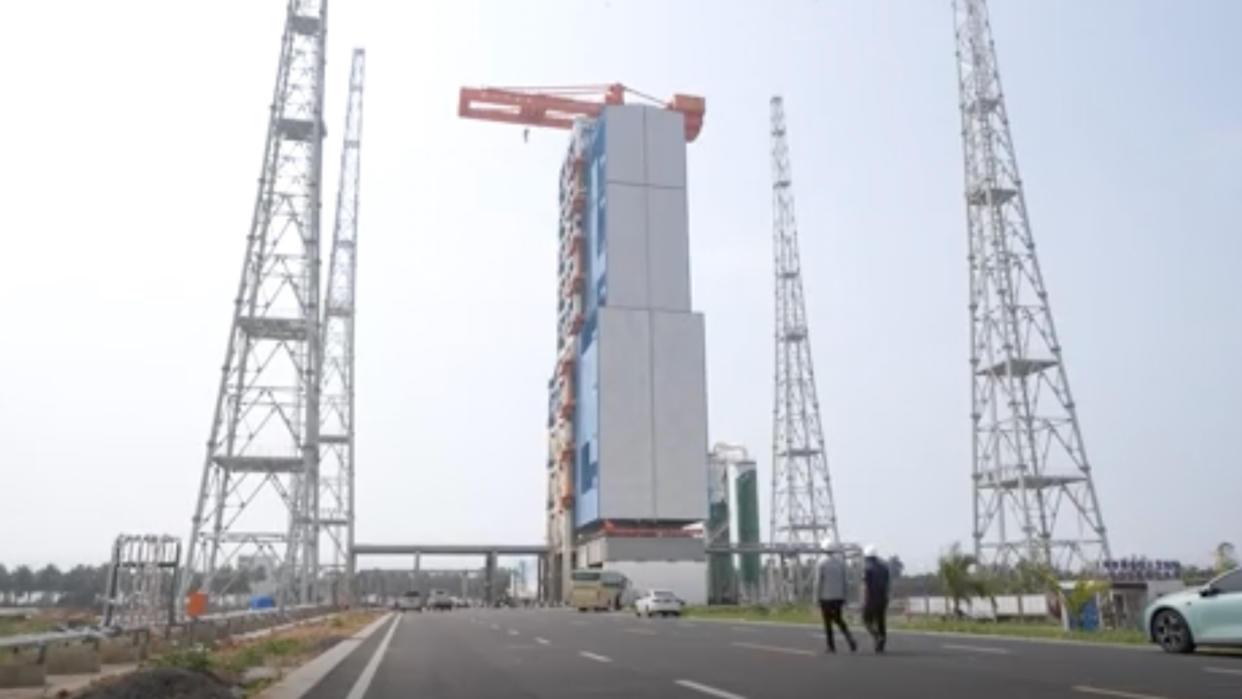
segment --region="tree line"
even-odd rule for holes
[[[111,566],[107,563],[96,565],[76,565],[64,571],[52,563],[37,569],[23,564],[11,569],[0,563],[0,606],[43,606],[88,607],[98,604],[106,592]],[[250,594],[252,583],[262,582],[266,577],[264,569],[234,571],[228,567],[218,569],[212,585],[211,593]],[[192,587],[200,588],[201,576],[196,575]]]

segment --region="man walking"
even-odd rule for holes
[[[865,596],[863,610],[863,622],[873,639],[875,652],[884,653],[887,637],[886,626],[886,616],[889,599],[890,585],[890,573],[886,564],[878,558],[876,546],[869,545],[864,548],[865,565],[864,570]]]
[[[829,540],[824,543],[824,548],[831,549],[818,568],[817,583],[818,598],[824,625],[828,651],[835,654],[835,643],[833,627],[834,622],[839,627],[852,652],[857,650],[857,646],[842,615],[848,590],[847,567],[843,557],[839,551],[831,550],[833,541]]]

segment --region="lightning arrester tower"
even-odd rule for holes
[[[318,496],[320,356],[320,245],[319,224],[323,125],[322,118],[327,0],[289,0],[258,188],[237,294],[187,550],[183,593],[196,583],[208,591],[224,568],[233,576],[214,587],[228,593],[247,562],[262,561],[276,579],[279,604],[309,600],[317,576],[318,556],[315,500]]]
[[[319,517],[321,556],[325,576],[341,586],[336,590],[347,599],[352,599],[353,570],[355,453],[355,331],[356,249],[359,203],[360,159],[365,51],[356,47],[352,54],[333,234],[324,310],[322,345],[323,351],[320,427]]]
[[[984,0],[954,0],[956,47],[965,171],[965,197],[969,246],[972,394],[974,549],[981,562],[1004,566],[1024,560],[1070,569],[1093,566],[1110,556],[1107,537],[1031,231],[1008,120],[986,6]]]
[[[783,101],[778,95],[771,98],[771,152],[773,183],[773,240],[775,267],[775,404],[774,408],[771,537],[774,544],[820,545],[826,536],[839,541],[835,511],[815,383],[802,283]]]

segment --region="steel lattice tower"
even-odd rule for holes
[[[957,61],[964,156],[970,276],[974,523],[974,552],[985,564],[1008,565],[1024,559],[1064,568],[1093,565],[1110,556],[1107,537],[1031,232],[1005,106],[986,6],[983,0],[954,0]]]
[[[323,355],[320,424],[320,485],[318,506],[322,563],[327,573],[344,582],[342,592],[347,599],[352,595],[353,570],[351,553],[354,541],[355,337],[356,248],[359,200],[360,149],[365,51],[356,47],[352,56],[332,242],[324,310],[322,347]]]
[[[785,119],[782,98],[776,96],[771,99],[771,149],[773,184],[773,225],[775,272],[775,406],[774,411],[771,536],[773,543],[819,545],[827,535],[839,542],[836,517],[817,397],[801,276]]]
[[[323,125],[322,118],[327,0],[289,0],[258,188],[223,366],[187,553],[183,590],[187,592],[201,574],[200,588],[210,590],[219,570],[228,566],[235,574],[222,584],[226,592],[233,588],[239,569],[261,562],[276,572],[279,602],[309,601],[317,576],[318,558],[315,516],[318,491],[320,366],[320,199]]]

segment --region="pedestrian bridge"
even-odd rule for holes
[[[357,557],[361,555],[391,555],[404,556],[441,555],[483,556],[485,560],[485,600],[490,605],[496,601],[496,591],[492,584],[498,556],[538,556],[537,599],[543,599],[544,572],[545,558],[549,548],[545,545],[481,544],[354,544],[350,554],[349,571],[356,570]]]

